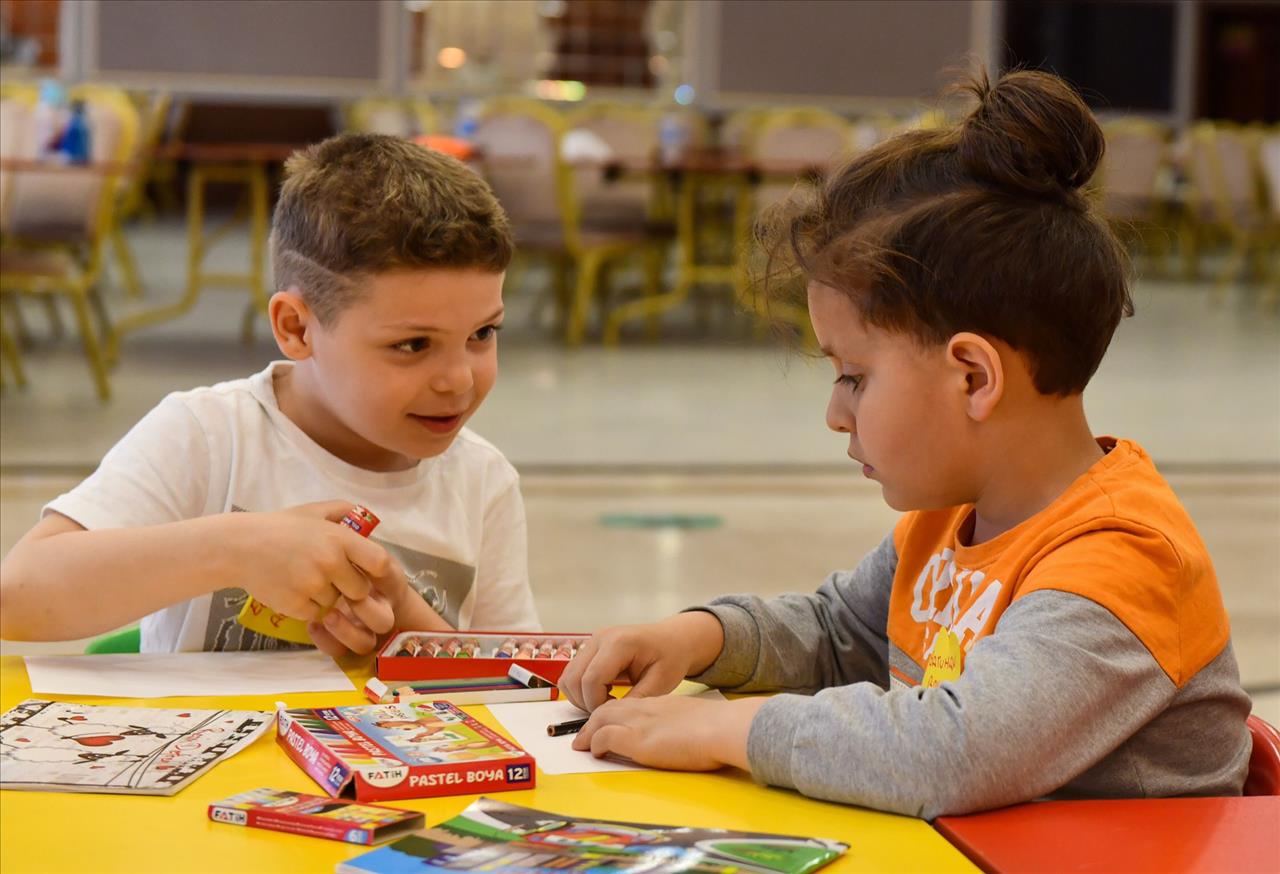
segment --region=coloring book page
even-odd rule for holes
[[[171,795],[254,741],[273,722],[273,714],[253,711],[170,709],[101,706],[28,699],[0,717],[0,788],[135,794]]]

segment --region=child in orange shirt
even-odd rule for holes
[[[815,333],[836,374],[826,424],[849,437],[849,454],[903,515],[893,532],[852,572],[836,572],[813,595],[730,596],[655,624],[605,629],[584,646],[562,676],[561,689],[592,715],[573,746],[675,769],[745,768],[759,780],[814,796],[930,818],[1053,796],[1239,795],[1249,759],[1248,698],[1242,690],[1213,566],[1187,514],[1142,448],[1129,441],[1092,435],[1081,398],[1122,316],[1132,313],[1124,251],[1080,189],[1092,177],[1104,149],[1101,130],[1077,95],[1055,76],[1022,71],[972,85],[980,104],[959,127],[907,132],[857,157],[831,179],[817,199],[774,216],[762,235],[774,268],[790,260],[808,281],[808,305]],[[791,693],[721,702],[663,695],[685,677],[742,692]],[[610,702],[609,685],[633,682],[631,696]]]

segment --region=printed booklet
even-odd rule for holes
[[[271,724],[271,714],[254,711],[205,710],[107,706],[28,699],[0,717],[0,788],[126,794],[172,795],[252,742]]]
[[[444,700],[388,704],[279,711],[277,740],[290,757],[330,795],[369,801],[439,796],[532,788],[535,784],[534,757]]]
[[[454,818],[337,865],[337,874],[405,874],[435,871],[490,871],[519,872],[578,871],[697,872],[701,874],[727,874],[731,872],[779,872],[783,874],[808,874],[835,860],[849,848],[846,844],[828,840],[759,833],[655,825],[569,817],[481,798]]]

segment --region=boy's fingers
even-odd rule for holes
[[[369,597],[351,602],[347,608],[359,622],[375,635],[380,635],[391,631],[395,623],[394,613],[391,606],[384,597],[374,591]]]
[[[611,685],[624,671],[616,650],[612,652],[607,651],[597,654],[583,672],[580,683],[581,707],[589,712],[593,712],[598,707],[610,699],[609,693]]]
[[[334,658],[339,658],[346,655],[348,650],[330,634],[321,622],[311,620],[307,627],[313,642],[319,650]]]
[[[581,691],[581,675],[592,660],[595,652],[595,638],[591,637],[586,643],[582,645],[566,667],[562,674],[558,684],[561,691],[573,704],[581,709],[586,709],[583,705]]]
[[[339,610],[334,610],[326,614],[321,624],[335,639],[350,651],[359,654],[365,654],[373,650],[376,645],[376,637],[369,629],[355,624]]]
[[[392,563],[386,549],[377,543],[361,536],[349,528],[342,526],[345,533],[342,539],[343,548],[351,564],[363,570],[369,577],[374,579],[386,576],[390,571]]]
[[[345,500],[337,499],[333,500],[310,503],[287,508],[285,512],[338,522],[355,506],[354,502]]]
[[[371,589],[371,584],[364,574],[354,565],[348,562],[339,562],[338,566],[332,570],[332,584],[329,588],[334,588],[349,600],[356,601],[367,597]]]

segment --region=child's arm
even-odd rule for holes
[[[232,581],[271,607],[301,619],[313,619],[341,595],[354,600],[365,599],[373,585],[392,585],[386,578],[392,563],[384,548],[333,522],[351,507],[349,502],[336,501],[307,505],[276,513],[228,513],[150,526],[89,530],[57,512],[49,514],[15,545],[0,566],[0,637],[16,640],[53,640],[81,638],[111,630],[162,608],[223,587]]]
[[[596,633],[566,669],[559,684],[566,697],[583,709],[592,710],[607,700],[609,685],[622,680],[636,684],[631,695],[658,695],[670,691],[683,677],[736,691],[807,690],[868,679],[887,688],[888,680],[886,631],[889,599],[897,558],[891,535],[861,561],[855,571],[833,573],[814,595],[784,595],[766,602],[754,596],[733,596],[717,599],[707,608],[687,612],[656,624],[608,628]]]
[[[600,756],[613,752],[653,766],[706,770],[726,764],[747,767],[761,783],[795,788],[806,795],[931,819],[1033,800],[1059,789],[1108,756],[1167,708],[1177,688],[1140,640],[1107,609],[1082,596],[1049,590],[1017,598],[1000,618],[998,633],[980,639],[969,653],[961,677],[929,689],[919,687],[885,690],[866,682],[825,690],[811,697],[787,694],[769,698],[714,702],[676,697],[611,701],[598,708],[572,745]],[[1204,786],[1205,776],[1196,773],[1176,744],[1184,726],[1170,723],[1169,761],[1150,764],[1163,776],[1176,759]],[[1234,750],[1225,750],[1212,767],[1222,767],[1217,785],[1229,786]],[[1235,711],[1223,710],[1224,725],[1247,717],[1247,699]],[[1127,776],[1143,764],[1136,759],[1123,765]],[[1097,792],[1107,794],[1107,783],[1098,781]]]

